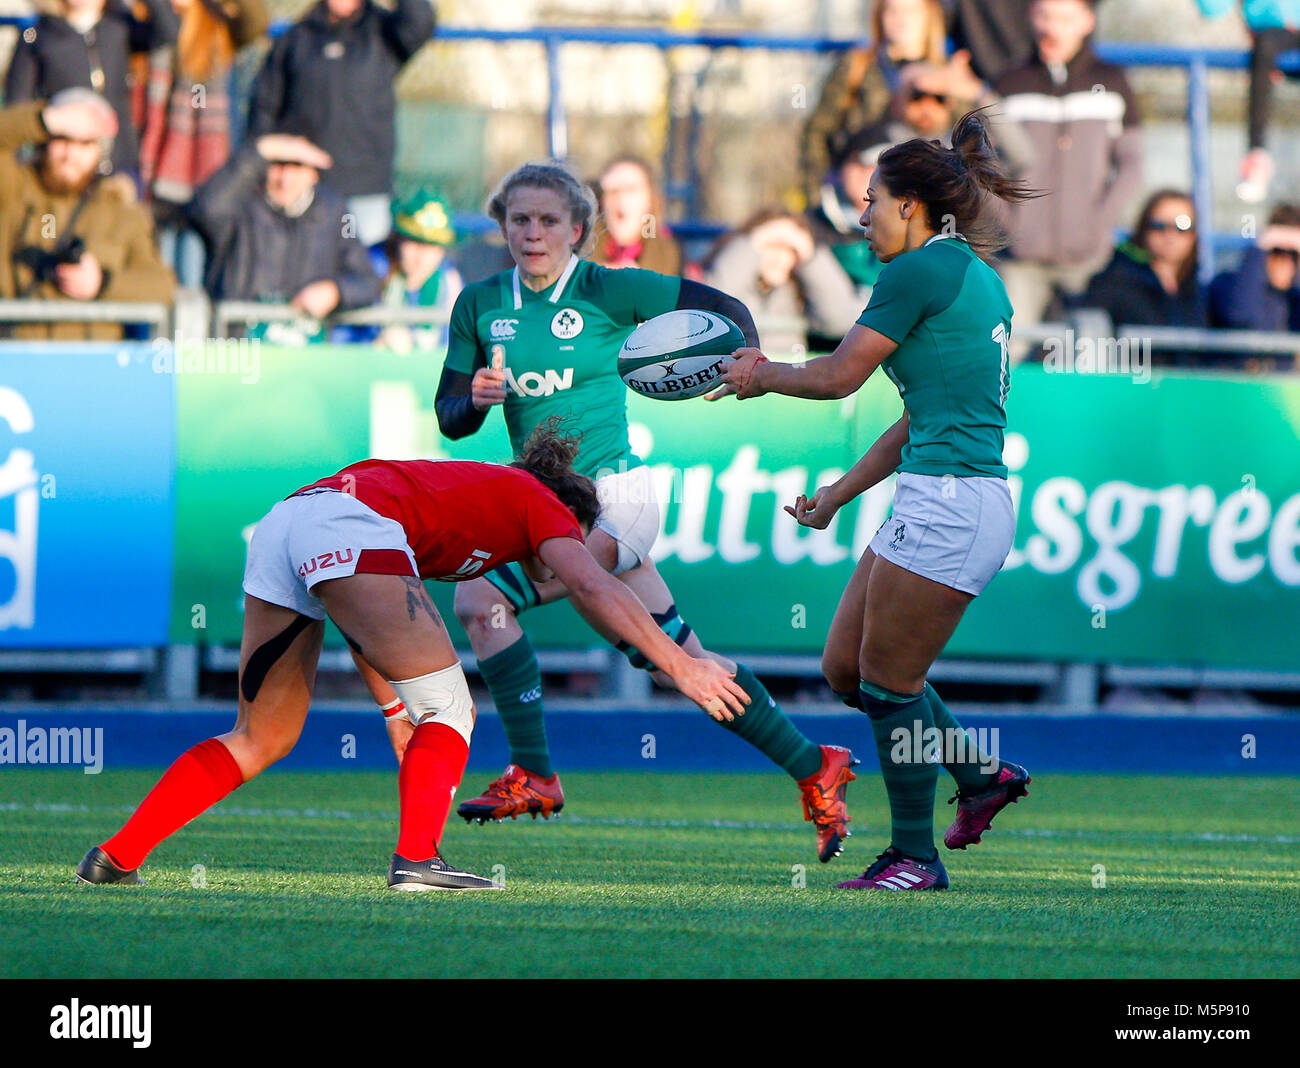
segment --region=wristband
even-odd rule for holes
[[[405,714],[407,710],[403,701],[399,698],[387,704],[380,706],[380,710],[386,720]]]

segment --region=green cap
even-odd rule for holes
[[[448,246],[455,243],[455,233],[447,203],[440,197],[425,190],[420,190],[411,196],[394,204],[393,208],[394,228],[400,236],[420,243]]]

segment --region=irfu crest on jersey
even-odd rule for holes
[[[583,316],[576,310],[569,308],[562,308],[553,318],[551,324],[551,332],[557,339],[568,340],[574,338],[582,331],[584,324]]]

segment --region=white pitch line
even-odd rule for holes
[[[1170,842],[1199,842],[1217,844],[1300,844],[1300,835],[1258,835],[1242,833],[1205,832],[1201,833],[1101,832],[1097,831],[998,827],[998,836],[1096,841],[1113,839]],[[614,827],[679,830],[733,830],[795,832],[804,830],[805,823],[776,823],[752,821],[703,820],[661,820],[630,817],[607,818],[561,815],[554,819],[561,826]],[[396,823],[398,811],[374,813],[318,808],[265,808],[220,804],[204,815],[236,817]],[[135,811],[131,806],[94,807],[63,803],[31,802],[0,803],[0,812],[34,812],[56,814],[102,814],[125,815]]]

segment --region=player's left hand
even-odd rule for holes
[[[730,395],[736,395],[739,400],[750,399],[764,395],[766,391],[758,386],[755,380],[755,370],[759,364],[769,362],[759,349],[746,347],[737,350],[732,356],[732,362],[725,368],[721,377],[722,387],[705,398],[709,401],[715,401]]]
[[[794,506],[786,505],[783,509],[796,519],[800,525],[816,529],[826,529],[840,507],[840,502],[834,499],[833,487],[828,486],[819,487],[811,499],[802,494],[797,497]]]
[[[60,264],[55,269],[55,284],[67,297],[78,300],[92,300],[98,295],[103,283],[103,275],[102,268],[93,254],[86,251],[78,262],[70,264]]]
[[[405,714],[385,719],[385,724],[398,764],[401,764],[407,747],[416,727]]]

